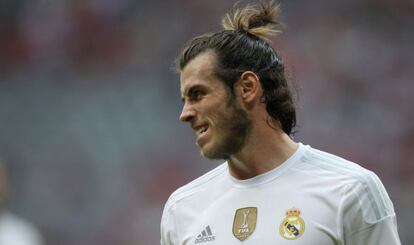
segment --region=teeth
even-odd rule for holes
[[[199,135],[205,132],[206,132],[207,128],[208,127],[203,127],[197,130],[197,135]]]

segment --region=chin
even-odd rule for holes
[[[213,159],[214,153],[215,152],[211,150],[213,149],[209,149],[208,147],[204,146],[202,147],[200,147],[200,152],[202,156],[209,159]]]
[[[209,148],[205,146],[202,148],[200,148],[201,155],[206,158],[208,159],[215,160],[221,159],[225,159],[225,160],[229,158],[228,154],[226,154],[219,149],[212,147],[213,148]]]

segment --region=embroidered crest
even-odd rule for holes
[[[246,208],[241,208],[236,210],[234,218],[233,227],[233,234],[238,240],[242,241],[246,240],[254,231],[256,226],[257,218],[257,208],[255,207],[244,207]]]
[[[279,230],[282,237],[289,240],[293,240],[299,238],[304,233],[305,229],[305,225],[304,221],[300,216],[301,213],[299,209],[294,208],[287,210],[285,219],[281,222]]]

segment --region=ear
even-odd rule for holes
[[[238,80],[239,84],[240,93],[242,101],[246,103],[250,103],[254,101],[260,97],[261,95],[261,86],[260,81],[258,77],[254,72],[250,71],[245,71],[241,76],[239,82]]]

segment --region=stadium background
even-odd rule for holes
[[[173,71],[173,60],[187,41],[195,35],[220,29],[219,22],[222,15],[233,5],[234,1],[208,0],[141,1],[136,0],[2,0],[0,4],[0,158],[7,163],[11,177],[13,194],[9,204],[11,210],[38,226],[47,244],[69,245],[110,244],[159,244],[159,222],[164,202],[174,189],[217,165],[201,158],[194,143],[194,135],[188,127],[177,120],[180,112],[179,77]],[[283,20],[287,27],[283,35],[273,41],[285,61],[288,75],[299,89],[297,140],[350,159],[374,171],[381,177],[395,205],[403,244],[414,244],[414,235],[412,231],[414,194],[414,98],[414,44],[414,2],[407,0],[315,0],[311,1],[283,1]]]

